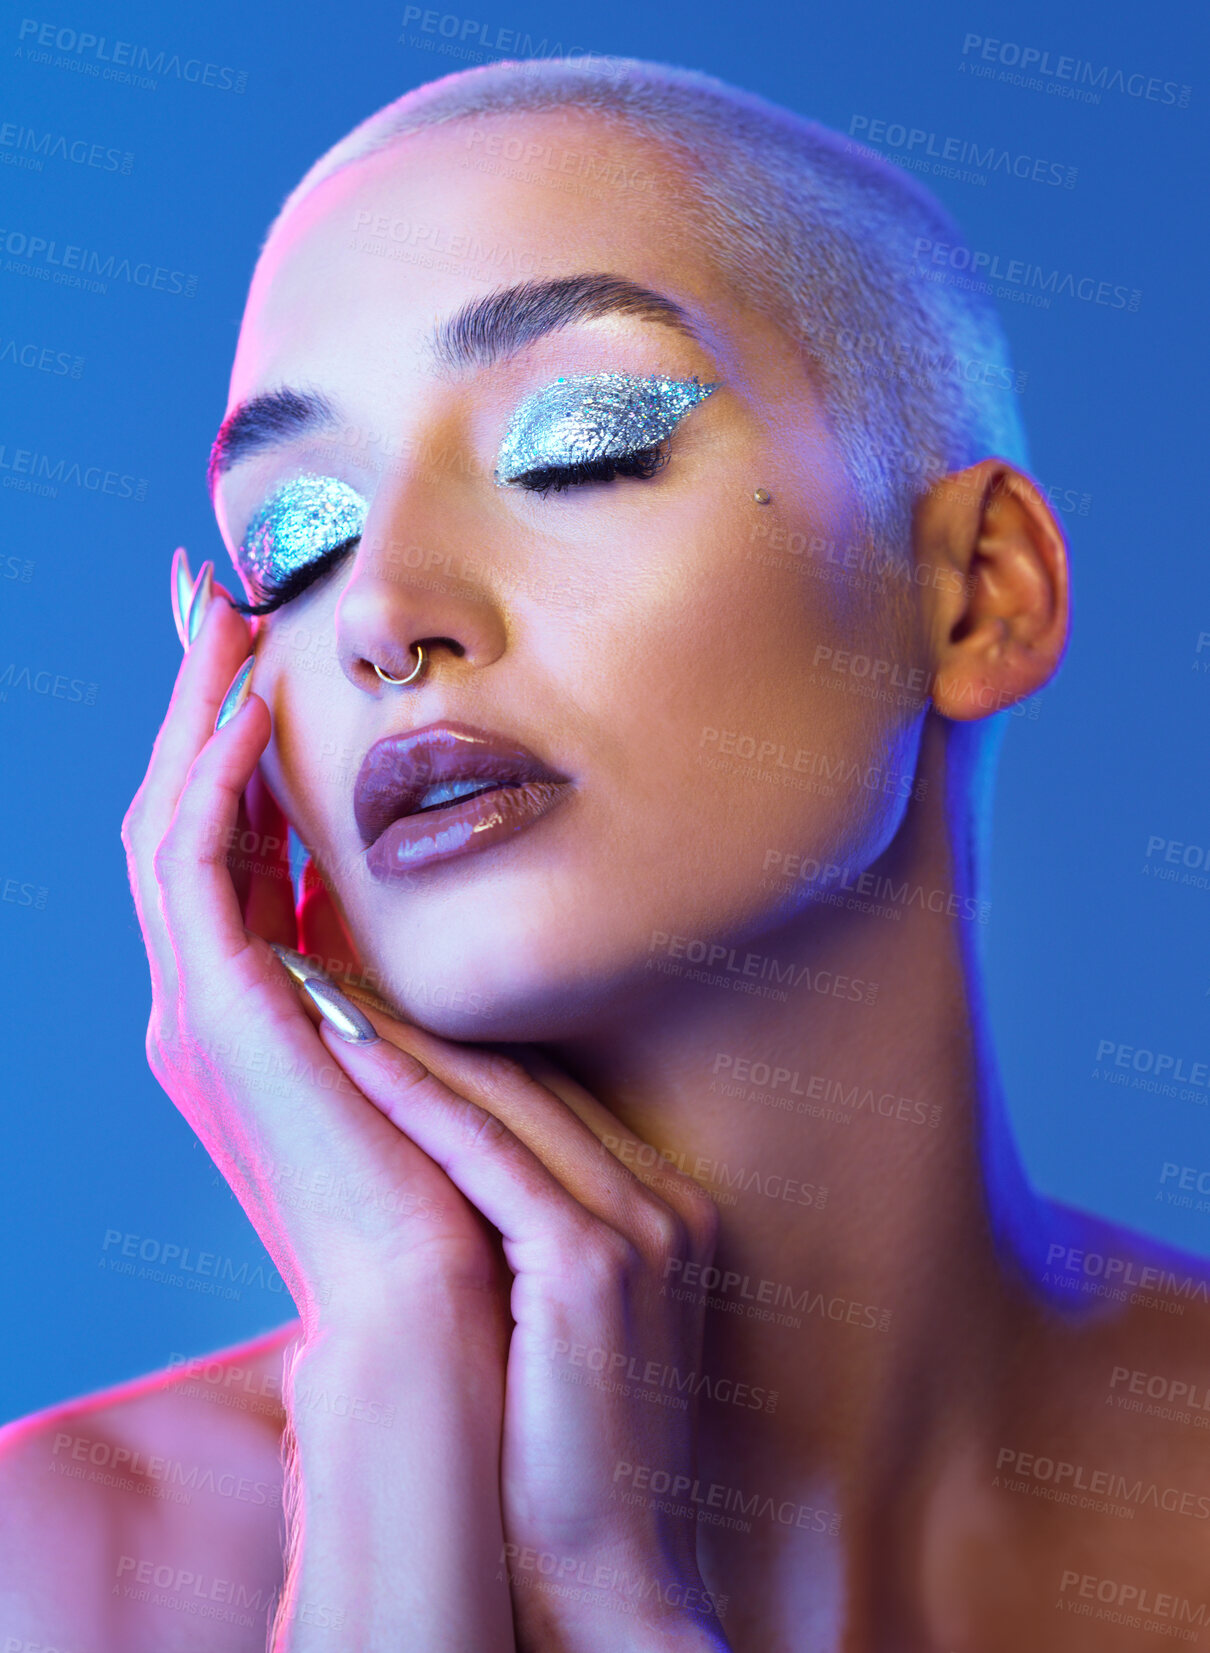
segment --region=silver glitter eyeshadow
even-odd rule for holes
[[[235,556],[246,576],[263,592],[281,584],[289,575],[349,539],[361,533],[368,510],[367,502],[350,486],[332,477],[305,475],[286,482],[274,492],[255,515]]]
[[[560,378],[527,398],[513,414],[497,455],[495,481],[502,486],[531,471],[621,457],[656,445],[667,438],[684,415],[719,386],[713,383],[614,372]]]

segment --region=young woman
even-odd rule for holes
[[[1035,1195],[1014,1160],[980,998],[982,840],[994,745],[1007,717],[1055,672],[1068,629],[1065,542],[1024,463],[1003,342],[983,298],[953,278],[958,232],[911,180],[821,129],[703,77],[641,64],[543,63],[475,70],[408,95],[336,145],[287,200],[257,263],[211,471],[218,522],[243,589],[239,599],[178,557],[172,580],[185,661],[123,836],[153,981],[148,1060],[242,1202],[293,1293],[299,1319],[255,1344],[24,1420],[5,1435],[2,1646],[94,1653],[283,1649],[967,1653],[1136,1648],[1202,1633],[1210,1543],[1208,1311],[1196,1266]],[[309,857],[297,911],[286,846],[290,829]],[[1154,1379],[1182,1384],[1183,1411],[1149,1404]]]

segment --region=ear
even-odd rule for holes
[[[941,479],[923,500],[915,513],[916,565],[932,567],[923,584],[936,593],[931,612],[932,702],[939,714],[957,721],[976,720],[1008,707],[1042,687],[1057,669],[1066,643],[1069,617],[1067,546],[1063,533],[1037,484],[1006,460],[990,459]]]

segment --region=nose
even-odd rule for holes
[[[335,615],[337,659],[345,676],[353,685],[376,695],[385,691],[380,672],[405,679],[415,666],[415,646],[423,643],[427,664],[424,682],[491,664],[505,652],[507,634],[504,616],[491,590],[488,558],[474,556],[471,549],[487,529],[464,504],[462,508],[420,478],[396,487],[379,487]]]

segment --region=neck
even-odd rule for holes
[[[1001,1240],[1013,1225],[997,1208],[1025,1213],[1030,1202],[1014,1161],[996,1152],[998,1189],[988,1188],[985,1118],[1000,1107],[993,1062],[981,1032],[975,937],[986,914],[973,889],[975,854],[963,808],[969,773],[957,774],[947,735],[934,718],[922,741],[920,770],[929,784],[866,879],[837,892],[849,904],[814,906],[772,932],[738,943],[709,970],[716,983],[690,979],[687,959],[680,976],[654,970],[614,1024],[555,1053],[636,1134],[700,1182],[718,1201],[722,1223],[701,1368],[713,1376],[780,1390],[776,1421],[720,1404],[702,1407],[703,1461],[710,1459],[709,1439],[751,1434],[751,1463],[767,1453],[770,1477],[788,1472],[787,1450],[805,1472],[835,1488],[836,1509],[873,1461],[885,1463],[888,1429],[905,1439],[966,1371],[991,1361],[1020,1304],[1019,1286]],[[785,998],[744,991],[755,982]]]

